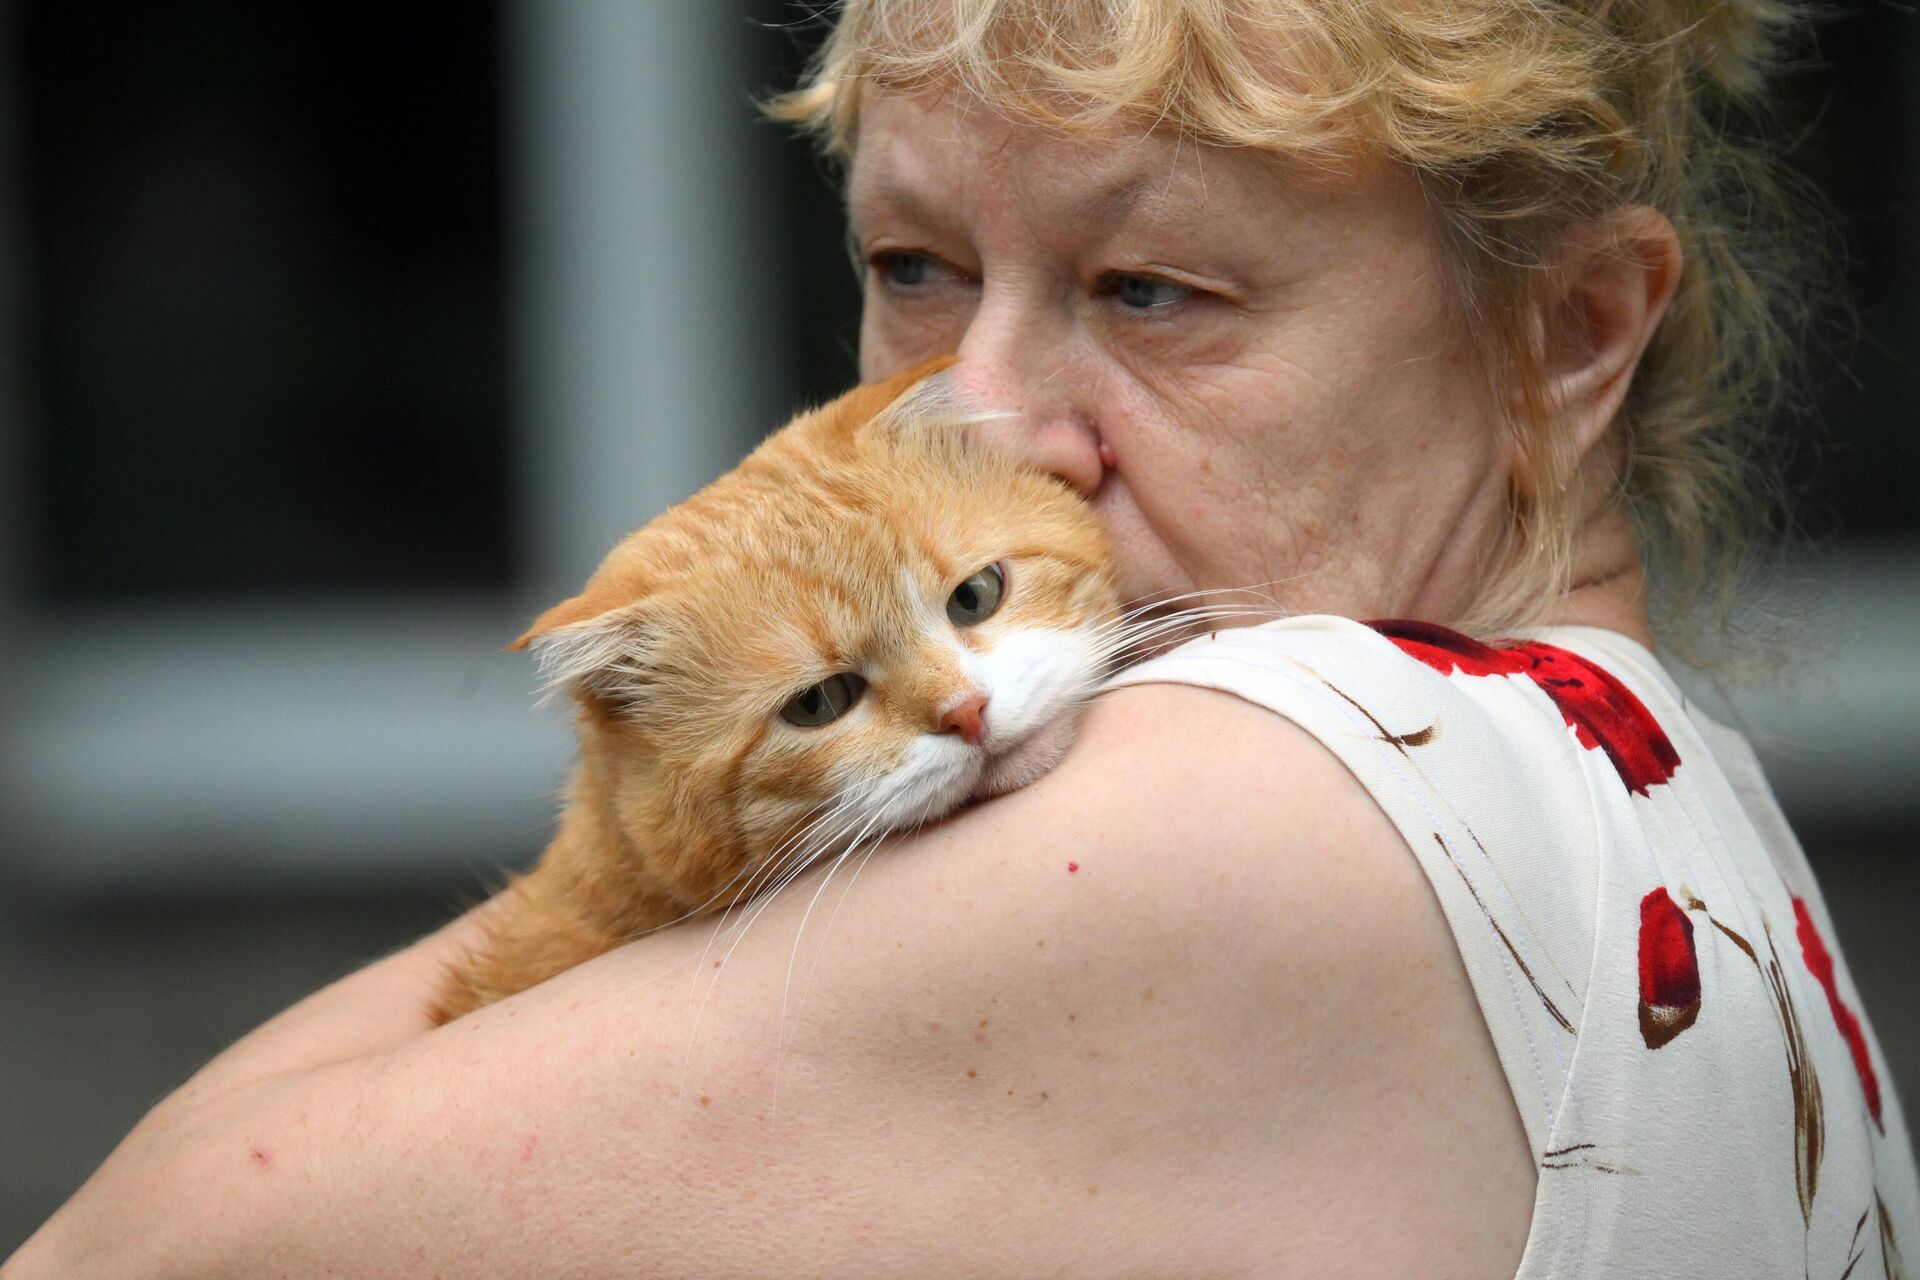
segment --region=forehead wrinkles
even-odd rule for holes
[[[857,222],[863,214],[894,213],[937,221],[1002,213],[1003,200],[981,200],[988,195],[1011,198],[1016,204],[1031,205],[1054,181],[1098,182],[1097,172],[1113,163],[1082,144],[1009,124],[980,109],[970,113],[949,107],[929,109],[918,100],[887,97],[870,109],[868,134],[853,161],[848,204]],[[1052,181],[1036,185],[1034,177],[1058,170]]]
[[[1065,134],[1005,121],[986,108],[967,109],[943,102],[930,107],[917,99],[879,94],[863,112],[863,134],[849,184],[849,208],[856,225],[889,213],[943,227],[972,218],[990,229],[1007,218],[1073,229],[1077,234],[1106,234],[1130,224],[1188,220],[1211,205],[1219,211],[1252,203],[1255,193],[1239,191],[1237,183],[1214,180],[1215,147],[1118,125],[1097,134]],[[1260,156],[1260,169],[1274,169],[1271,195],[1283,187],[1278,156]]]

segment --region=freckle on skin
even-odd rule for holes
[[[1143,991],[1141,997],[1144,1002],[1151,1002],[1155,997],[1155,993],[1153,988],[1149,987]]]
[[[983,1029],[989,1026],[989,1019],[982,1018],[977,1025],[979,1028]]]
[[[977,1078],[977,1069],[969,1068],[966,1072],[967,1077],[971,1079]]]
[[[704,1106],[710,1105],[711,1100],[709,1095],[701,1095],[699,1098],[699,1105]]]
[[[928,1028],[930,1031],[937,1032],[941,1031],[943,1028],[941,1023],[937,1021],[928,1022]]]
[[[1076,1015],[1071,1012],[1067,1015],[1069,1023],[1076,1021]]]
[[[1098,1188],[1097,1185],[1090,1185],[1087,1189],[1089,1196],[1097,1196],[1098,1192]]]
[[[1043,1090],[1038,1095],[1041,1101],[1048,1100],[1050,1096],[1048,1092]]]

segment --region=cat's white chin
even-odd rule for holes
[[[1028,785],[1051,771],[1065,754],[1074,737],[1073,717],[1062,715],[1047,723],[1005,753],[988,757],[970,798],[976,800],[999,796]]]

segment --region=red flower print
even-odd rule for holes
[[[1871,1116],[1876,1126],[1884,1132],[1878,1083],[1858,1017],[1845,1005],[1837,990],[1833,959],[1818,933],[1804,900],[1794,897],[1793,904],[1796,921],[1796,931],[1805,964],[1824,990],[1831,1011],[1840,1032],[1850,1049]]]
[[[1551,698],[1583,747],[1604,750],[1629,790],[1644,796],[1651,786],[1667,782],[1681,762],[1670,741],[1639,699],[1609,673],[1569,651],[1537,641],[1498,649],[1434,624],[1404,620],[1386,620],[1367,623],[1405,652],[1446,675],[1458,671],[1474,676],[1521,674],[1531,679]]]
[[[1691,921],[1663,886],[1648,893],[1642,900],[1639,942],[1639,1022],[1648,1049],[1659,1049],[1695,1023],[1701,1006],[1701,986]]]

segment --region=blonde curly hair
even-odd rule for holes
[[[1640,365],[1624,409],[1619,493],[1633,510],[1652,569],[1664,641],[1697,654],[1704,631],[1723,632],[1740,573],[1775,524],[1780,487],[1769,428],[1785,398],[1795,321],[1809,310],[1783,228],[1787,203],[1773,157],[1739,132],[1793,28],[1794,6],[1776,0],[887,0],[847,0],[801,87],[767,104],[769,114],[810,128],[842,160],[856,148],[862,95],[868,86],[964,93],[1013,118],[1054,129],[1079,130],[1125,122],[1297,157],[1372,154],[1403,162],[1425,187],[1448,262],[1452,297],[1475,333],[1493,404],[1518,403],[1510,422],[1528,475],[1510,497],[1511,521],[1492,556],[1469,628],[1490,634],[1525,622],[1569,585],[1575,527],[1571,463],[1544,398],[1542,311],[1552,288],[1556,252],[1575,228],[1605,227],[1607,214],[1639,204],[1659,209],[1675,226],[1686,261],[1676,294]]]

